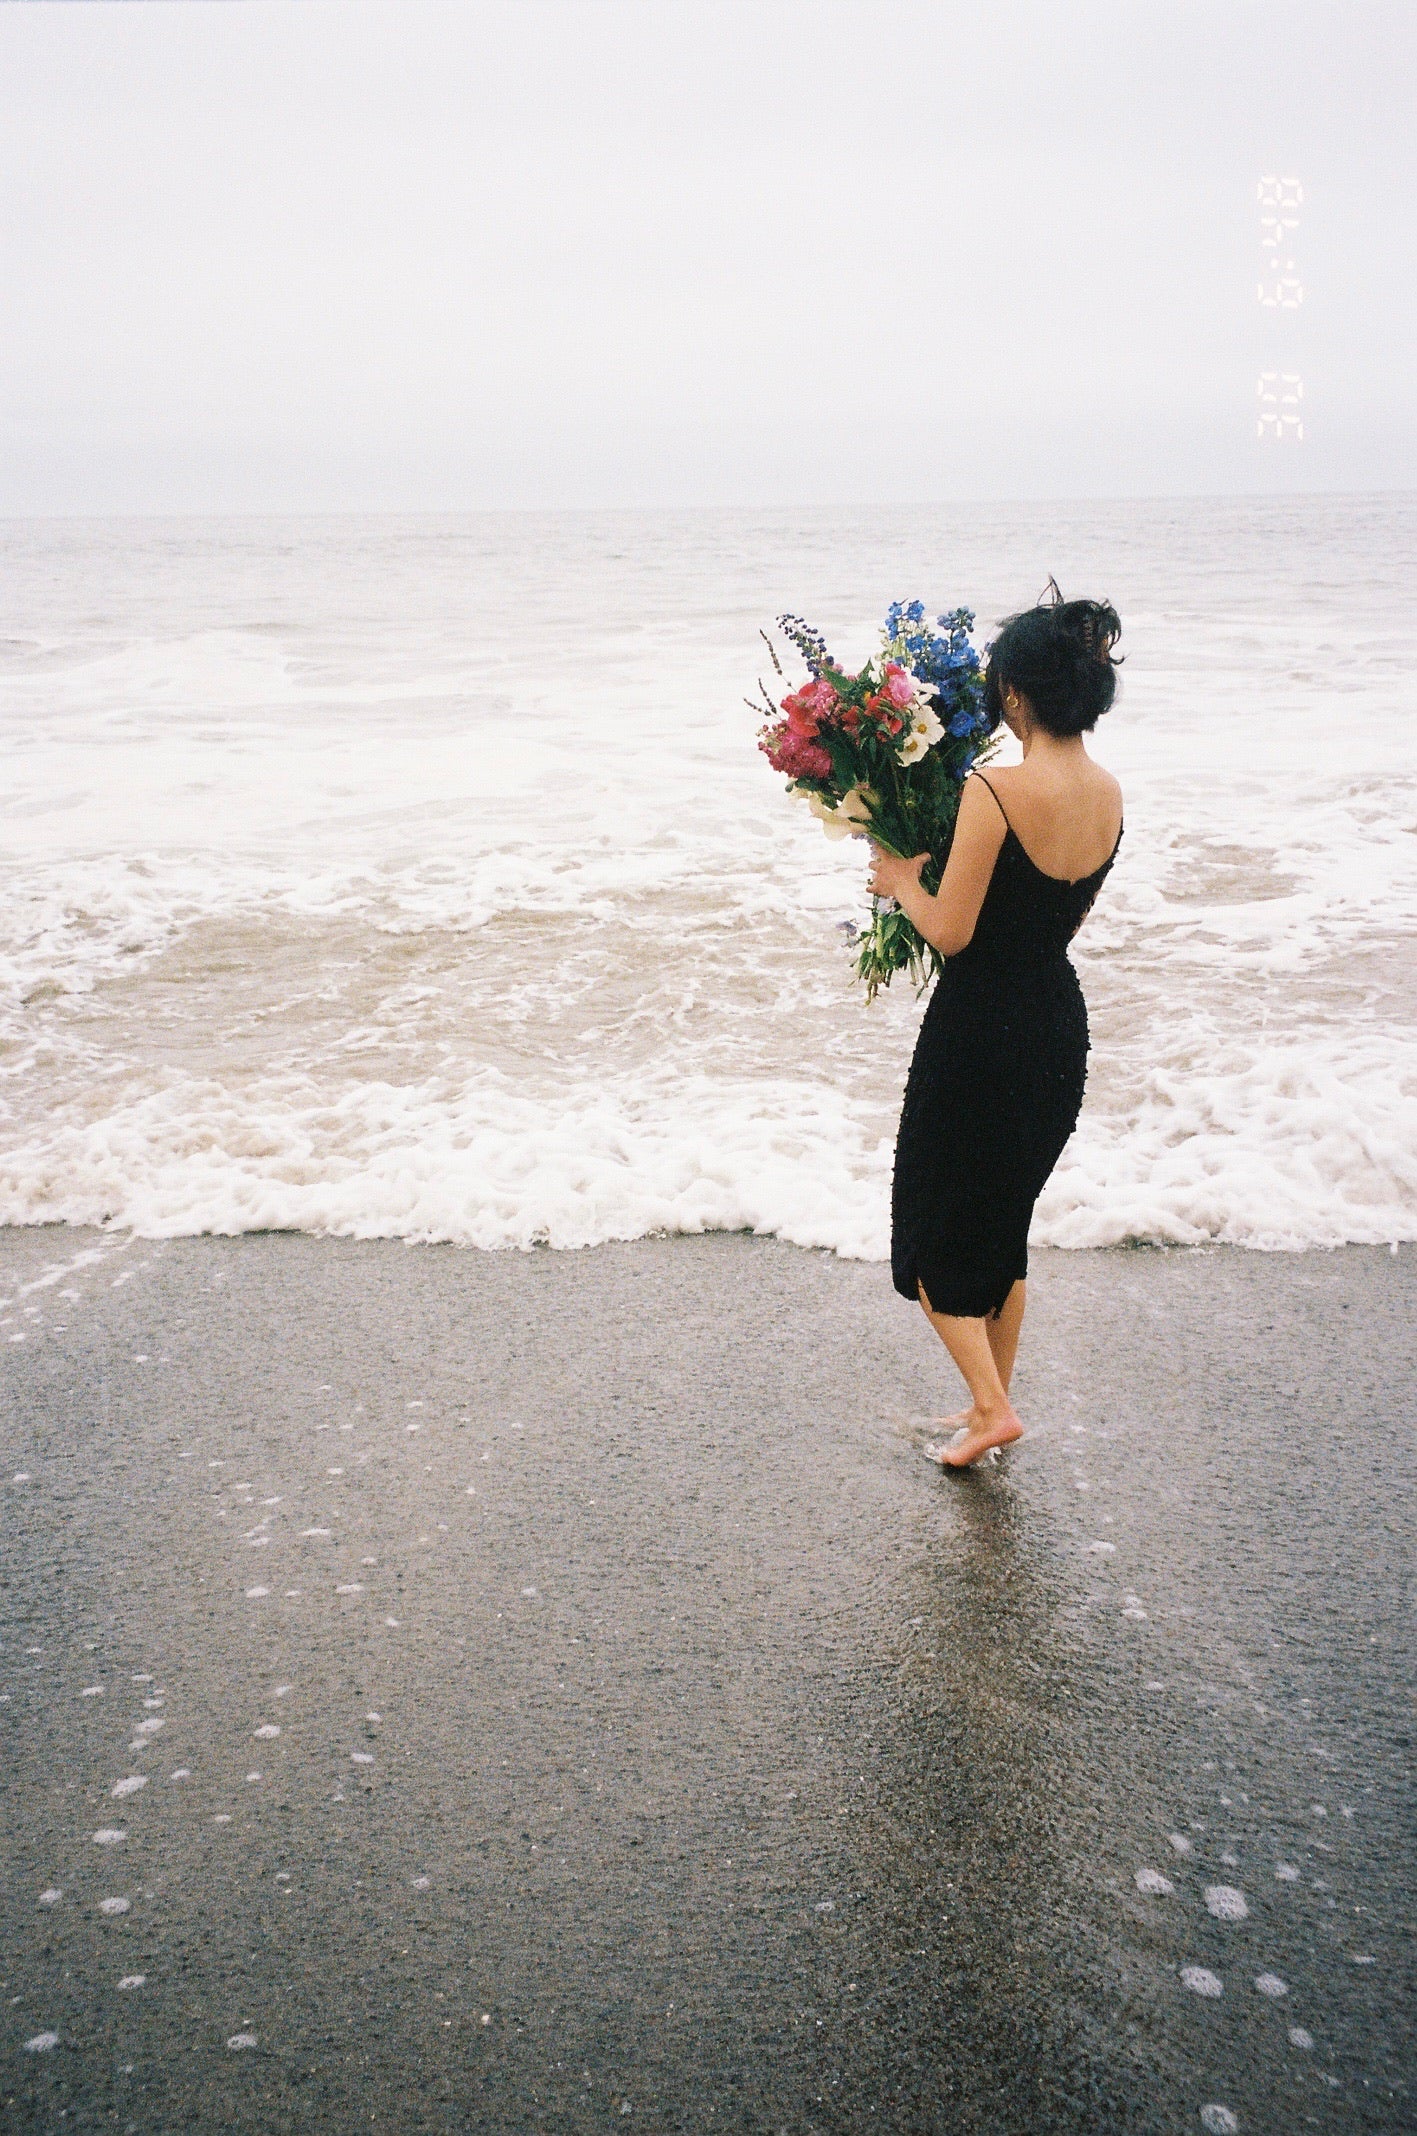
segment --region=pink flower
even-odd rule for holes
[[[912,676],[898,663],[892,662],[887,664],[885,672],[886,677],[881,694],[897,709],[903,709],[915,702],[916,686]]]
[[[774,769],[792,778],[829,779],[832,775],[832,760],[826,749],[786,721],[774,727],[765,729],[759,744]]]
[[[839,703],[835,689],[825,678],[819,676],[783,700],[782,707],[794,731],[805,737],[815,736],[821,724],[832,717]]]

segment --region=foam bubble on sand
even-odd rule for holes
[[[539,1590],[534,1586],[526,1586],[521,1589],[521,1595],[525,1598],[535,1597]]]
[[[164,1717],[151,1717],[135,1724],[134,1733],[141,1738],[157,1733],[165,1727],[166,1722]]]
[[[273,1695],[278,1698],[283,1698],[289,1695],[294,1687],[289,1684],[283,1684],[275,1687]]]
[[[365,1764],[374,1762],[373,1754],[365,1752],[356,1751],[351,1753],[351,1761],[356,1763]]]
[[[1266,1972],[1256,1977],[1254,1984],[1257,1991],[1269,1998],[1278,1999],[1288,1996],[1288,1986],[1281,1977],[1271,1972]]]
[[[1193,1842],[1184,1835],[1172,1832],[1169,1836],[1169,1843],[1176,1852],[1181,1855],[1189,1855],[1193,1849]]]
[[[59,2036],[56,2032],[48,2031],[36,2034],[24,2042],[25,2052],[36,2053],[48,2052],[58,2045]]]
[[[229,2051],[238,2051],[254,2049],[258,2046],[257,2036],[251,2032],[240,2032],[229,2037],[226,2044]]]
[[[1212,2103],[1201,2107],[1199,2118],[1209,2136],[1234,2136],[1240,2125],[1235,2114],[1225,2106]]]
[[[345,1472],[344,1467],[329,1467],[326,1472],[328,1476],[342,1476]]]
[[[215,1815],[212,1821],[216,1824],[221,1825],[227,1825],[233,1821],[231,1813],[220,1813]]]
[[[330,1538],[333,1532],[327,1528],[315,1526],[302,1531],[302,1538]]]
[[[358,1594],[364,1591],[363,1583],[355,1582],[337,1584],[335,1591],[338,1594]]]
[[[80,1695],[85,1698],[105,1695],[105,1687],[101,1685],[94,1685],[85,1688]]]
[[[92,1834],[93,1843],[105,1847],[121,1843],[126,1837],[126,1830],[119,1828],[102,1828]]]
[[[1300,1879],[1300,1871],[1296,1866],[1285,1862],[1281,1862],[1275,1865],[1274,1875],[1276,1879],[1285,1882],[1294,1882]]]
[[[37,1903],[46,1907],[50,1907],[59,1903],[63,1895],[62,1887],[48,1887],[39,1894]]]
[[[1090,1552],[1098,1554],[1114,1554],[1116,1549],[1115,1545],[1109,1542],[1099,1541],[1093,1541],[1086,1546]]]
[[[416,1890],[424,1890],[430,1888],[431,1880],[428,1876],[423,1875],[411,1879],[412,1887]]]
[[[1289,2028],[1288,2037],[1291,2044],[1302,2050],[1312,2050],[1314,2043],[1313,2036],[1306,2028],[1299,2026]]]
[[[1219,1998],[1223,1993],[1223,1984],[1219,1976],[1209,1969],[1199,1966],[1188,1966],[1180,1968],[1180,1979],[1187,1989],[1205,1998]]]
[[[279,1724],[263,1723],[255,1728],[253,1733],[256,1738],[263,1739],[272,1739],[277,1737],[282,1733]]]
[[[387,1627],[392,1628],[400,1628],[401,1621],[390,1616],[385,1618],[384,1622]]]
[[[139,1973],[121,1977],[117,1983],[119,1990],[133,1990],[142,1988],[146,1982],[146,1975]]]
[[[1205,1888],[1204,1898],[1207,1909],[1215,1918],[1227,1921],[1240,1921],[1248,1917],[1249,1907],[1243,1893],[1234,1887],[1223,1885],[1212,1885]]]
[[[185,1780],[191,1777],[191,1770],[186,1767],[175,1769],[170,1776],[171,1781],[180,1781]]]
[[[263,1777],[262,1773],[258,1771],[251,1771],[246,1774],[245,1778],[247,1783],[258,1783],[262,1781]]]
[[[246,1599],[255,1599],[267,1597],[272,1592],[268,1586],[258,1585],[245,1590]]]
[[[1154,1895],[1170,1895],[1174,1893],[1175,1888],[1173,1883],[1159,1872],[1149,1868],[1141,1868],[1135,1874],[1136,1889],[1144,1893]]]
[[[133,1775],[120,1780],[111,1788],[112,1798],[123,1798],[136,1793],[148,1784],[147,1776]]]
[[[101,1913],[110,1916],[115,1916],[127,1913],[130,1909],[130,1901],[124,1897],[115,1896],[105,1898],[99,1902],[99,1909]]]

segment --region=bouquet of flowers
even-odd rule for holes
[[[799,617],[784,614],[777,624],[806,664],[809,679],[775,706],[760,680],[759,689],[770,716],[758,742],[772,766],[789,777],[789,792],[804,799],[832,838],[866,834],[884,849],[905,858],[930,853],[921,878],[927,891],[937,891],[951,842],[962,784],[973,764],[989,753],[980,655],[970,641],[974,615],[964,608],[927,620],[922,602],[892,603],[883,622],[881,650],[856,674],[834,661],[821,636]],[[873,899],[870,925],[857,933],[857,976],[866,983],[868,1002],[897,970],[908,969],[919,992],[942,967],[942,957],[891,902]],[[771,639],[763,632],[777,675],[785,678]]]

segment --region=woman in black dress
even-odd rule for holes
[[[945,1422],[959,1429],[940,1457],[946,1467],[964,1467],[1023,1434],[1008,1392],[1024,1309],[1028,1230],[1033,1207],[1077,1121],[1085,1085],[1088,1032],[1085,1004],[1067,949],[1114,860],[1121,836],[1122,802],[1118,781],[1089,758],[1083,738],[1115,696],[1113,647],[1121,628],[1107,603],[1055,601],[1010,618],[994,642],[985,672],[985,707],[994,726],[1002,719],[1023,744],[1023,763],[968,777],[940,890],[932,897],[918,881],[925,854],[906,861],[876,849],[870,888],[894,900],[947,961],[925,1013],[908,1077],[896,1150],[892,1211],[892,1273],[896,1290],[922,1305],[968,1385],[972,1407]]]

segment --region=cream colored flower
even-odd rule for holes
[[[926,748],[930,747],[943,738],[945,729],[934,708],[932,693],[927,691],[917,697],[913,723],[924,735]]]
[[[871,806],[876,798],[869,788],[858,786],[849,790],[834,808],[822,795],[811,794],[808,801],[812,811],[820,820],[827,835],[835,840],[860,833],[871,821]]]
[[[900,760],[907,765],[916,762],[937,742],[943,738],[945,730],[931,704],[918,698],[911,719],[899,749]]]

